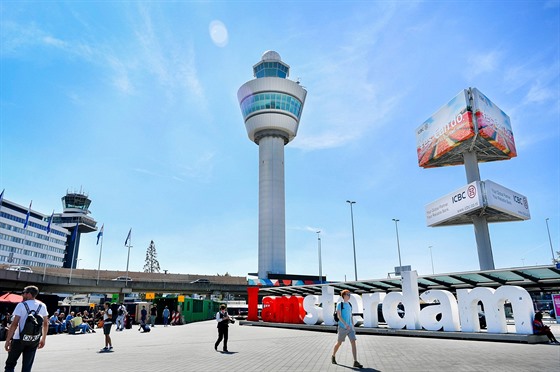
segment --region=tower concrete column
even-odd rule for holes
[[[277,136],[267,136],[259,139],[259,249],[259,265],[258,269],[259,277],[267,277],[267,273],[285,273],[286,262],[285,247],[285,196],[284,173],[284,140]]]

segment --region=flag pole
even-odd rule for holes
[[[32,205],[32,200],[31,200],[26,216],[26,218],[24,224],[24,229],[23,233],[24,235],[22,247],[22,251],[25,251],[26,238],[27,234],[27,227],[29,222],[30,212]],[[13,247],[12,250],[11,257],[9,257],[9,261],[12,262],[13,262]],[[20,276],[21,270],[18,270],[18,274],[17,277],[19,280]]]
[[[50,228],[54,214],[54,209],[52,213],[48,223],[47,230],[46,229],[47,237],[50,232]],[[45,259],[43,275],[43,283],[45,280],[46,276],[46,272],[47,262],[48,258],[46,257]]]
[[[97,280],[96,285],[98,285],[99,284],[100,270],[101,257],[102,253],[103,243],[103,233],[104,225],[103,223],[100,233],[101,241],[99,259],[98,265]]]
[[[132,247],[131,244],[131,229],[130,229],[127,240],[128,244],[128,252],[127,263],[126,274],[125,285],[126,287],[128,283],[129,267],[130,249]]]

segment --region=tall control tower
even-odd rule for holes
[[[296,137],[297,131],[307,92],[299,83],[288,79],[290,66],[282,61],[280,55],[274,51],[266,51],[259,62],[253,66],[254,79],[241,86],[237,94],[249,138],[259,146],[259,205],[258,278],[268,278],[268,274],[286,274],[285,234],[285,200],[284,177],[284,146]]]

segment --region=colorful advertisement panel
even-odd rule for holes
[[[555,311],[556,321],[558,323],[560,323],[560,294],[552,294],[552,298],[554,310]]]
[[[517,156],[515,144],[509,116],[493,103],[483,94],[477,89],[473,87],[472,91],[474,103],[474,108],[478,129],[479,136],[483,138],[487,141],[494,147],[498,149],[510,158]]]
[[[471,112],[467,110],[468,102],[468,90],[463,90],[450,101],[427,120],[416,130],[417,148],[417,153],[419,166],[425,168],[433,166],[439,166],[434,163],[462,143],[475,135],[474,125]]]
[[[484,181],[486,201],[488,207],[518,218],[524,220],[530,219],[530,213],[527,198],[524,196],[502,186],[491,181],[487,180]]]
[[[425,208],[427,226],[434,226],[453,218],[459,215],[463,215],[478,209],[482,208],[483,204],[480,181],[475,181],[429,204]]]

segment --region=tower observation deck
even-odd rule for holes
[[[268,278],[268,274],[286,274],[285,234],[285,198],[284,175],[284,146],[294,139],[296,135],[307,92],[300,84],[288,79],[290,67],[282,61],[280,55],[274,51],[267,51],[262,56],[261,60],[253,66],[254,79],[247,82],[240,87],[237,94],[249,139],[259,145],[259,206],[258,273],[259,278]]]

